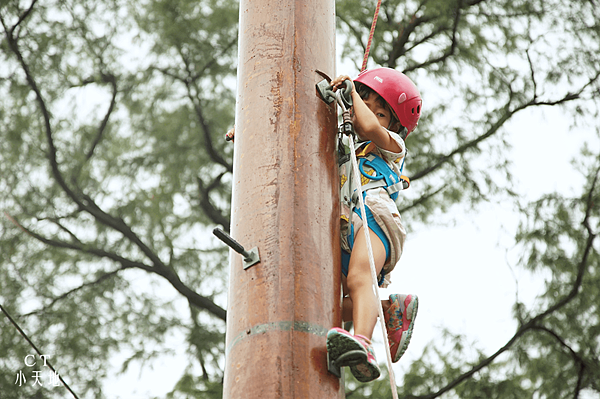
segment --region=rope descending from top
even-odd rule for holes
[[[375,27],[377,22],[379,11],[381,6],[382,0],[378,0],[372,23],[368,40],[367,47],[366,47],[362,66],[360,72],[362,72],[366,70],[368,58],[374,34]]]
[[[372,281],[373,283],[372,288],[378,303],[378,315],[383,337],[383,344],[386,349],[386,357],[392,396],[393,399],[398,399],[397,387],[394,372],[392,368],[392,361],[386,327],[380,295],[379,295],[377,274],[370,237],[368,222],[366,216],[363,221],[363,229],[367,245]],[[353,173],[356,180],[359,201],[359,205],[362,215],[366,215],[365,207],[360,178],[360,173],[354,148],[354,141],[352,135],[348,135],[351,152],[351,157],[353,169]]]

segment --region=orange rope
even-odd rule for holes
[[[378,0],[371,27],[367,45],[365,52],[361,69],[361,73],[362,72],[366,69],[367,65],[368,58],[371,46],[375,28],[377,21],[380,8],[382,0]]]

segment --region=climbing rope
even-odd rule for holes
[[[386,350],[386,355],[392,394],[393,399],[398,399],[397,391],[394,372],[392,368],[392,360],[389,345],[388,337],[386,333],[386,328],[384,319],[383,308],[381,304],[381,299],[379,295],[377,275],[375,265],[368,224],[366,216],[363,219],[363,229],[367,244],[371,274],[373,282],[373,289],[377,300],[380,325],[383,335],[384,346]],[[355,183],[357,186],[360,210],[362,215],[366,215],[365,207],[361,188],[360,175],[356,155],[354,148],[354,141],[351,135],[349,138],[353,170],[355,179]]]
[[[363,63],[360,72],[362,72],[366,70],[368,58],[374,34],[375,27],[377,22],[379,11],[381,6],[382,0],[378,0],[378,1],[371,26],[369,37],[363,60]]]
[[[387,363],[392,394],[393,399],[398,399],[397,389],[394,372],[392,368],[392,361],[383,311],[383,307],[381,303],[381,299],[379,294],[377,274],[370,237],[370,235],[367,217],[363,217],[363,229],[367,245],[370,268],[372,280],[372,287],[378,303],[378,314],[383,337],[384,345],[386,352]],[[361,174],[358,167],[353,134],[348,134],[350,151],[353,170],[353,175],[357,189],[360,210],[362,215],[366,215],[365,205],[362,193],[362,184],[360,178]],[[345,114],[347,111],[346,106],[342,98],[342,90],[337,90],[336,95],[337,101]]]

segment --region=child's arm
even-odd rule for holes
[[[381,148],[396,153],[402,152],[402,150],[396,141],[392,139],[385,127],[381,125],[378,116],[373,113],[367,106],[355,90],[354,84],[350,78],[344,74],[331,81],[331,86],[336,90],[342,88],[344,80],[350,80],[352,83],[352,90],[351,95],[353,103],[354,121],[354,125],[356,132],[362,139],[371,141]]]

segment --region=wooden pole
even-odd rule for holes
[[[316,95],[315,84],[323,79],[316,71],[320,70],[332,77],[335,72],[335,0],[240,0],[239,54],[231,236],[246,248],[258,247],[261,262],[244,270],[241,255],[231,252],[228,304],[224,398],[344,398],[344,388],[339,379],[326,370],[326,330],[341,324],[339,217],[339,185],[335,155],[335,135],[337,118],[334,106],[328,106]]]

